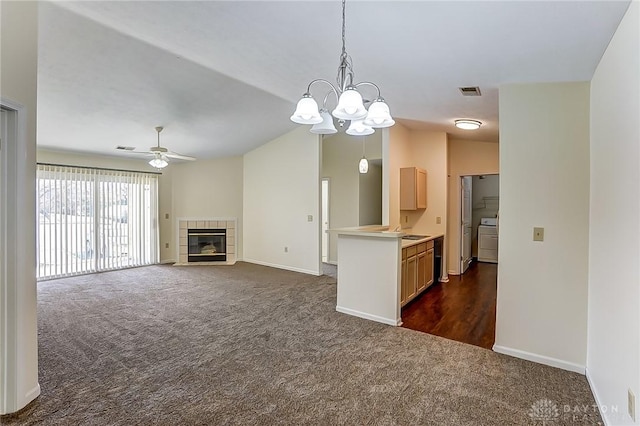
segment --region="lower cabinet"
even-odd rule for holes
[[[401,305],[403,306],[414,298],[433,283],[434,263],[434,241],[430,241],[401,249],[402,250],[401,275]]]

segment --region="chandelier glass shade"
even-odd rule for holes
[[[360,174],[364,174],[368,173],[368,160],[364,157],[360,160],[359,165],[359,172]]]
[[[297,104],[296,110],[291,117],[292,121],[299,124],[313,124],[312,133],[321,134],[328,134],[337,133],[333,123],[329,126],[326,119],[333,121],[331,115],[340,121],[341,126],[345,121],[352,121],[349,129],[353,128],[353,121],[360,121],[359,126],[360,131],[346,132],[351,135],[361,135],[374,133],[374,128],[382,128],[389,127],[395,124],[386,101],[381,96],[380,88],[372,82],[365,82],[355,83],[351,58],[346,51],[345,27],[345,0],[342,0],[342,48],[336,81],[337,86],[325,79],[316,79],[310,82],[305,93]],[[324,98],[322,109],[318,109],[318,104],[311,93],[311,86],[317,83],[321,83],[328,86],[330,90]],[[376,90],[374,101],[364,100],[359,90],[364,86],[370,86]],[[327,103],[332,93],[335,97],[336,105],[330,116],[328,112]],[[363,125],[367,127],[366,133],[362,133]],[[370,104],[368,111],[365,104]],[[327,114],[323,115],[324,110]]]
[[[364,138],[362,138],[363,152],[363,156],[359,162],[358,169],[359,167],[359,172],[360,174],[364,174],[368,173],[369,166],[368,161],[366,158],[366,142]]]
[[[338,132],[334,125],[332,115],[325,109],[320,110],[320,116],[323,118],[321,123],[314,124],[310,130],[311,133],[318,134],[334,134]]]
[[[363,136],[370,135],[374,133],[374,129],[372,127],[365,124],[363,119],[359,119],[355,120],[351,120],[351,123],[349,127],[346,131],[347,135],[358,136]]]

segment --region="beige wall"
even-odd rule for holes
[[[151,172],[156,170],[147,164],[147,158],[135,159],[122,157],[98,155],[82,153],[57,151],[38,149],[37,154],[37,161],[41,163],[49,163],[76,166],[111,168],[136,171]],[[159,240],[160,249],[159,254],[161,262],[167,262],[174,259],[174,231],[172,227],[172,184],[171,177],[172,171],[179,163],[172,163],[162,171],[158,178]],[[166,212],[170,214],[169,219],[165,217]],[[169,249],[165,246],[169,242]]]
[[[172,167],[173,208],[171,224],[174,235],[176,231],[178,218],[197,217],[207,218],[218,217],[232,217],[237,219],[237,244],[236,255],[238,259],[242,259],[243,223],[243,160],[241,156],[207,160],[199,160],[194,162],[177,164]],[[177,245],[173,243],[171,253],[171,258],[177,260]]]
[[[380,160],[369,161],[369,168],[367,173],[363,174],[359,174],[359,220],[358,224],[361,226],[368,225],[382,225],[382,166]]]
[[[411,131],[401,123],[397,123],[388,129],[388,169],[385,173],[388,177],[388,224],[390,228],[394,228],[398,226],[409,227],[408,222],[401,221],[399,205],[399,187],[400,183],[399,172],[400,168],[410,166],[412,162],[411,156],[410,143]]]
[[[591,83],[591,160],[588,329],[587,372],[599,406],[619,407],[618,414],[609,410],[603,414],[606,425],[634,424],[627,413],[627,388],[636,396],[636,425],[640,420],[640,271],[638,264],[640,257],[640,193],[637,186],[640,181],[640,4],[634,1],[628,10],[597,68]]]
[[[320,172],[321,152],[320,136],[309,133],[307,126],[302,126],[244,155],[243,194],[243,212],[244,236],[243,259],[247,261],[316,275],[320,275]],[[310,214],[313,221],[307,221]],[[289,252],[283,251],[286,246]]]
[[[508,85],[500,87],[500,221],[496,337],[494,350],[575,371],[584,371],[586,356],[588,255],[589,237],[589,83],[557,83],[550,84]],[[544,242],[532,242],[533,227],[545,227]]]
[[[424,234],[446,233],[447,187],[447,134],[442,132],[431,132],[411,130],[398,123],[389,129],[389,226],[393,228],[400,225],[405,232],[410,232]],[[427,209],[415,211],[399,211],[399,188],[400,184],[399,170],[404,167],[418,167],[427,170]],[[441,217],[441,224],[436,223],[436,217]]]
[[[497,143],[463,140],[449,140],[448,160],[449,168],[448,221],[450,225],[447,230],[449,244],[448,249],[449,256],[448,269],[449,273],[458,275],[460,271],[460,229],[458,225],[461,221],[461,176],[499,173],[499,147]]]
[[[447,228],[447,191],[448,187],[447,170],[447,133],[439,132],[412,131],[410,138],[410,162],[401,167],[416,166],[425,169],[427,173],[427,210],[415,212],[401,212],[401,215],[409,216],[409,225],[413,233],[430,235],[437,234],[446,234]],[[440,224],[437,223],[437,218],[440,218]]]
[[[0,301],[0,358],[2,362],[0,369],[0,414],[14,412],[24,407],[40,393],[38,381],[37,306],[35,268],[36,259],[35,248],[35,181],[37,110],[37,32],[38,2],[13,2],[1,1],[0,6],[0,47],[1,57],[0,96],[3,102],[11,103],[14,108],[23,108],[18,114],[18,138],[9,146],[3,146],[3,156],[6,160],[2,167],[2,195],[2,221],[6,223],[7,243],[1,248],[5,255],[2,265],[0,291],[4,295]]]

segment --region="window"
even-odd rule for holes
[[[38,223],[37,227],[38,257],[37,278],[44,279],[158,263],[157,191],[157,175],[148,173],[110,170],[39,164],[37,174],[37,195]]]

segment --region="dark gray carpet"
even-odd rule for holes
[[[382,325],[335,312],[336,289],[333,277],[316,277],[238,262],[234,267],[188,267],[154,266],[44,282],[39,284],[40,397],[18,415],[2,417],[1,424],[112,425],[252,425],[256,424],[373,425],[497,425],[520,424],[566,424],[577,424],[574,414],[564,414],[563,406],[591,406],[595,403],[584,376],[497,354],[491,351],[410,330]],[[596,410],[579,413],[579,424],[598,424],[601,420]],[[547,411],[531,412],[532,403],[548,399]]]

